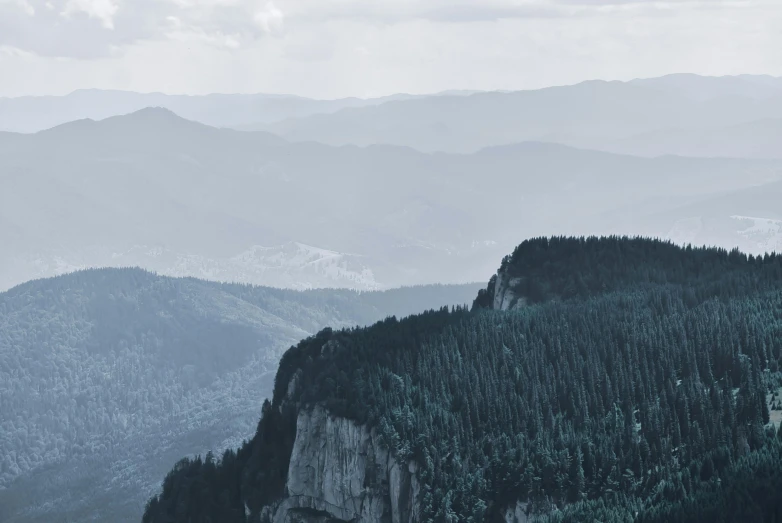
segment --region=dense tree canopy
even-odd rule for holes
[[[217,464],[210,460],[184,461],[166,477],[162,493],[151,500],[143,521],[260,521],[263,507],[283,495],[297,412],[316,404],[377,429],[398,459],[418,462],[423,521],[450,522],[500,521],[507,508],[516,508],[551,521],[779,521],[778,489],[781,481],[780,443],[768,409],[781,383],[779,369],[782,357],[782,258],[756,258],[714,249],[683,249],[664,242],[639,239],[561,239],[525,241],[504,263],[500,271],[520,280],[517,291],[535,305],[508,311],[484,310],[493,292],[492,285],[477,298],[474,310],[446,308],[399,320],[393,317],[367,328],[323,331],[291,348],[280,361],[273,402],[266,404],[255,438]]]
[[[230,424],[239,433],[226,436],[238,441],[253,430],[264,396],[270,395],[272,372],[285,348],[329,325],[340,326],[366,325],[393,314],[408,314],[437,305],[469,302],[479,285],[413,287],[380,292],[358,292],[332,289],[297,291],[165,277],[137,269],[89,270],[24,284],[0,294],[0,521],[25,507],[40,507],[58,494],[57,483],[61,477],[78,501],[95,494],[76,479],[103,474],[124,487],[125,495],[134,500],[135,515],[149,494],[144,491],[157,481],[161,472],[145,469],[143,464],[156,460],[154,445],[181,445],[183,452],[199,451],[222,444],[210,427]],[[109,468],[122,461],[122,470],[134,468],[127,474]],[[65,514],[68,507],[60,500],[57,514]]]
[[[626,290],[645,284],[673,284],[688,288],[686,299],[691,304],[708,298],[753,292],[782,279],[782,256],[768,254],[762,257],[746,255],[737,250],[728,251],[720,248],[680,247],[670,242],[613,236],[607,237],[570,238],[566,237],[536,238],[523,242],[511,254],[503,259],[499,273],[513,281],[513,291],[530,303],[585,297],[613,290]],[[490,306],[496,283],[496,277],[491,280],[487,289],[479,293],[474,305],[480,307]]]

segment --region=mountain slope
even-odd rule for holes
[[[265,404],[255,439],[218,460],[211,456],[180,462],[164,480],[161,493],[149,502],[143,521],[309,522],[336,521],[524,522],[536,515],[547,521],[707,521],[716,513],[722,521],[763,521],[781,509],[779,498],[768,489],[782,480],[778,461],[782,445],[769,413],[781,383],[782,257],[749,258],[737,251],[683,248],[655,240],[616,238],[531,240],[518,246],[471,311],[442,309],[402,320],[390,319],[364,329],[341,331],[328,329],[288,350],[279,363],[273,400]],[[498,294],[502,303],[510,288],[516,295],[514,307],[495,307]],[[744,499],[725,496],[744,487]]]
[[[702,130],[680,129],[662,129],[623,139],[612,144],[608,144],[600,149],[619,153],[643,156],[658,156],[666,154],[674,154],[682,156],[701,157],[766,158],[778,158],[782,157],[779,145],[782,141],[782,119],[765,119],[714,129]]]
[[[301,292],[162,277],[136,269],[106,269],[81,272],[25,284],[0,295],[0,456],[0,521],[49,521],[55,514],[79,521],[97,520],[126,521],[139,518],[143,502],[161,474],[183,454],[234,446],[251,433],[263,398],[271,395],[272,371],[284,349],[327,325],[341,326],[364,325],[391,315],[403,315],[447,304],[468,302],[477,286],[433,286],[372,293],[331,290]]]
[[[686,205],[674,205],[663,212],[655,212],[644,215],[638,212],[624,213],[606,217],[609,221],[620,221],[624,223],[628,231],[632,230],[647,234],[659,234],[681,244],[734,245],[749,253],[782,252],[782,238],[779,234],[778,222],[782,217],[782,208],[779,204],[782,194],[782,184],[774,182],[722,193],[697,200]]]
[[[21,135],[31,141],[44,142],[70,152],[81,153],[84,146],[113,148],[120,145],[130,151],[143,150],[164,151],[172,146],[185,148],[189,142],[210,140],[217,146],[234,142],[249,143],[258,146],[271,146],[284,144],[285,140],[272,134],[263,132],[243,133],[229,129],[220,129],[184,118],[167,109],[160,107],[147,107],[126,115],[115,116],[100,120],[85,119],[68,122],[32,135]]]
[[[202,96],[170,95],[159,93],[140,93],[121,91],[89,89],[79,90],[64,96],[36,96],[12,98],[0,98],[0,131],[31,133],[50,128],[70,121],[89,118],[97,120],[130,113],[148,107],[164,107],[188,119],[219,127],[231,127],[243,130],[261,130],[270,124],[288,119],[335,113],[343,109],[371,107],[389,102],[442,97],[464,97],[481,93],[474,91],[448,91],[426,95],[399,94],[369,99],[349,98],[330,100],[316,100],[290,95],[268,94],[213,94]],[[782,89],[778,78],[765,76],[705,77],[694,75],[671,75],[666,77],[634,80],[627,85],[673,94],[694,101],[700,102],[729,97],[761,100],[778,95]],[[574,89],[578,86],[567,86]]]
[[[318,100],[289,95],[259,94],[213,94],[202,96],[168,95],[160,93],[141,93],[90,89],[76,91],[65,96],[53,96],[0,98],[0,131],[31,133],[50,128],[70,121],[89,118],[97,120],[130,113],[148,107],[163,107],[192,120],[220,127],[239,127],[250,124],[269,123],[293,117],[301,117],[313,114],[333,112],[342,108],[379,104],[386,101],[411,97],[410,95],[395,95],[373,99],[348,98],[333,100]]]
[[[782,90],[782,78],[765,75],[745,75],[714,77],[692,74],[673,74],[654,78],[637,79],[628,83],[663,91],[681,94],[698,101],[706,101],[729,97],[737,97],[761,100],[778,96]]]
[[[294,141],[312,140],[333,145],[393,144],[413,147],[423,151],[472,152],[490,146],[526,141],[545,141],[590,148],[603,148],[617,141],[641,134],[673,128],[695,132],[782,116],[782,84],[771,77],[768,84],[750,82],[735,78],[714,78],[694,77],[695,81],[670,78],[643,80],[625,83],[592,81],[570,86],[554,87],[531,91],[480,93],[465,97],[440,97],[393,101],[380,105],[358,108],[346,108],[337,112],[287,120],[268,125],[264,129]]]
[[[182,119],[165,110],[153,109],[98,122],[80,121],[30,136],[14,135],[0,146],[0,193],[0,235],[6,256],[0,257],[0,289],[23,281],[94,266],[140,266],[165,274],[294,287],[350,287],[368,289],[441,281],[452,282],[487,279],[496,261],[522,237],[553,234],[627,233],[622,224],[719,194],[781,179],[782,162],[770,160],[663,158],[647,159],[571,148],[563,145],[530,142],[486,149],[470,155],[428,154],[396,146],[334,147],[313,143],[286,143],[265,134],[220,130]],[[628,208],[632,216],[603,222],[603,216]],[[666,219],[663,226],[643,232],[661,236],[671,229]],[[319,263],[308,264],[314,252]]]

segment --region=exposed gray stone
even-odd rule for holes
[[[415,523],[419,521],[420,508],[418,502],[420,488],[416,475],[417,468],[414,463],[400,464],[381,444],[377,433],[346,419],[332,416],[320,406],[309,410],[301,410],[297,420],[297,432],[291,456],[286,487],[287,496],[271,510],[273,523],[323,523],[331,521],[346,521],[358,523]]]
[[[507,310],[520,307],[526,305],[526,300],[523,296],[519,296],[514,292],[514,288],[521,283],[521,278],[511,278],[505,273],[501,271],[497,273],[497,277],[495,287],[493,305],[493,309],[498,310]]]
[[[517,502],[515,506],[510,507],[506,510],[504,518],[506,523],[527,523],[530,519],[526,512],[528,508],[526,503]]]

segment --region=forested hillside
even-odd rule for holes
[[[482,292],[473,310],[444,308],[404,319],[389,318],[368,328],[322,331],[285,352],[276,376],[273,400],[265,404],[255,437],[236,451],[180,462],[164,480],[162,492],[149,502],[143,522],[171,521],[267,521],[287,492],[286,482],[300,414],[316,406],[373,429],[400,463],[413,462],[420,485],[418,522],[526,521],[529,515],[550,522],[779,521],[782,442],[777,435],[782,339],[782,256],[753,257],[717,249],[681,248],[655,240],[618,238],[588,239],[556,238],[527,241],[503,262],[501,272],[517,277],[521,295],[531,290],[530,305],[500,312],[486,307],[493,286]],[[326,521],[332,515],[300,510],[301,521]],[[536,282],[524,288],[525,279]]]
[[[448,304],[467,303],[479,285],[414,287],[382,292],[361,293],[339,290],[295,291],[163,277],[137,269],[106,269],[84,271],[46,280],[32,281],[0,295],[0,521],[50,521],[53,514],[85,519],[111,516],[111,521],[137,520],[157,478],[183,454],[235,446],[251,435],[264,398],[271,395],[272,372],[285,348],[329,325],[344,327],[369,324],[390,315],[405,315]]]
[[[725,297],[759,291],[777,283],[782,277],[779,258],[771,253],[761,256],[746,256],[737,249],[727,252],[721,249],[682,247],[663,241],[652,241],[642,238],[594,237],[576,239],[563,237],[529,239],[519,245],[511,254],[503,259],[497,275],[490,280],[488,287],[480,292],[474,303],[478,307],[491,306],[497,292],[498,277],[505,279],[504,286],[525,303],[537,303],[575,298],[585,298],[596,294],[619,290],[625,291],[646,285],[671,284],[685,288],[685,298],[690,305],[712,297]]]

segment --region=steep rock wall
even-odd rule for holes
[[[494,297],[492,307],[495,310],[507,310],[524,305],[525,301],[523,297],[517,296],[513,289],[521,282],[521,278],[510,278],[505,272],[501,271],[497,273],[494,291]]]
[[[361,523],[418,523],[420,511],[418,501],[420,488],[416,475],[416,466],[413,462],[401,464],[382,446],[377,433],[344,418],[333,417],[321,407],[302,411],[298,415],[296,436],[290,460],[286,486],[286,497],[273,507],[267,507],[263,519],[277,523],[322,523],[338,521]]]
[[[527,503],[517,502],[515,506],[510,507],[505,511],[504,519],[506,523],[528,523],[531,519],[527,513],[528,508]]]

